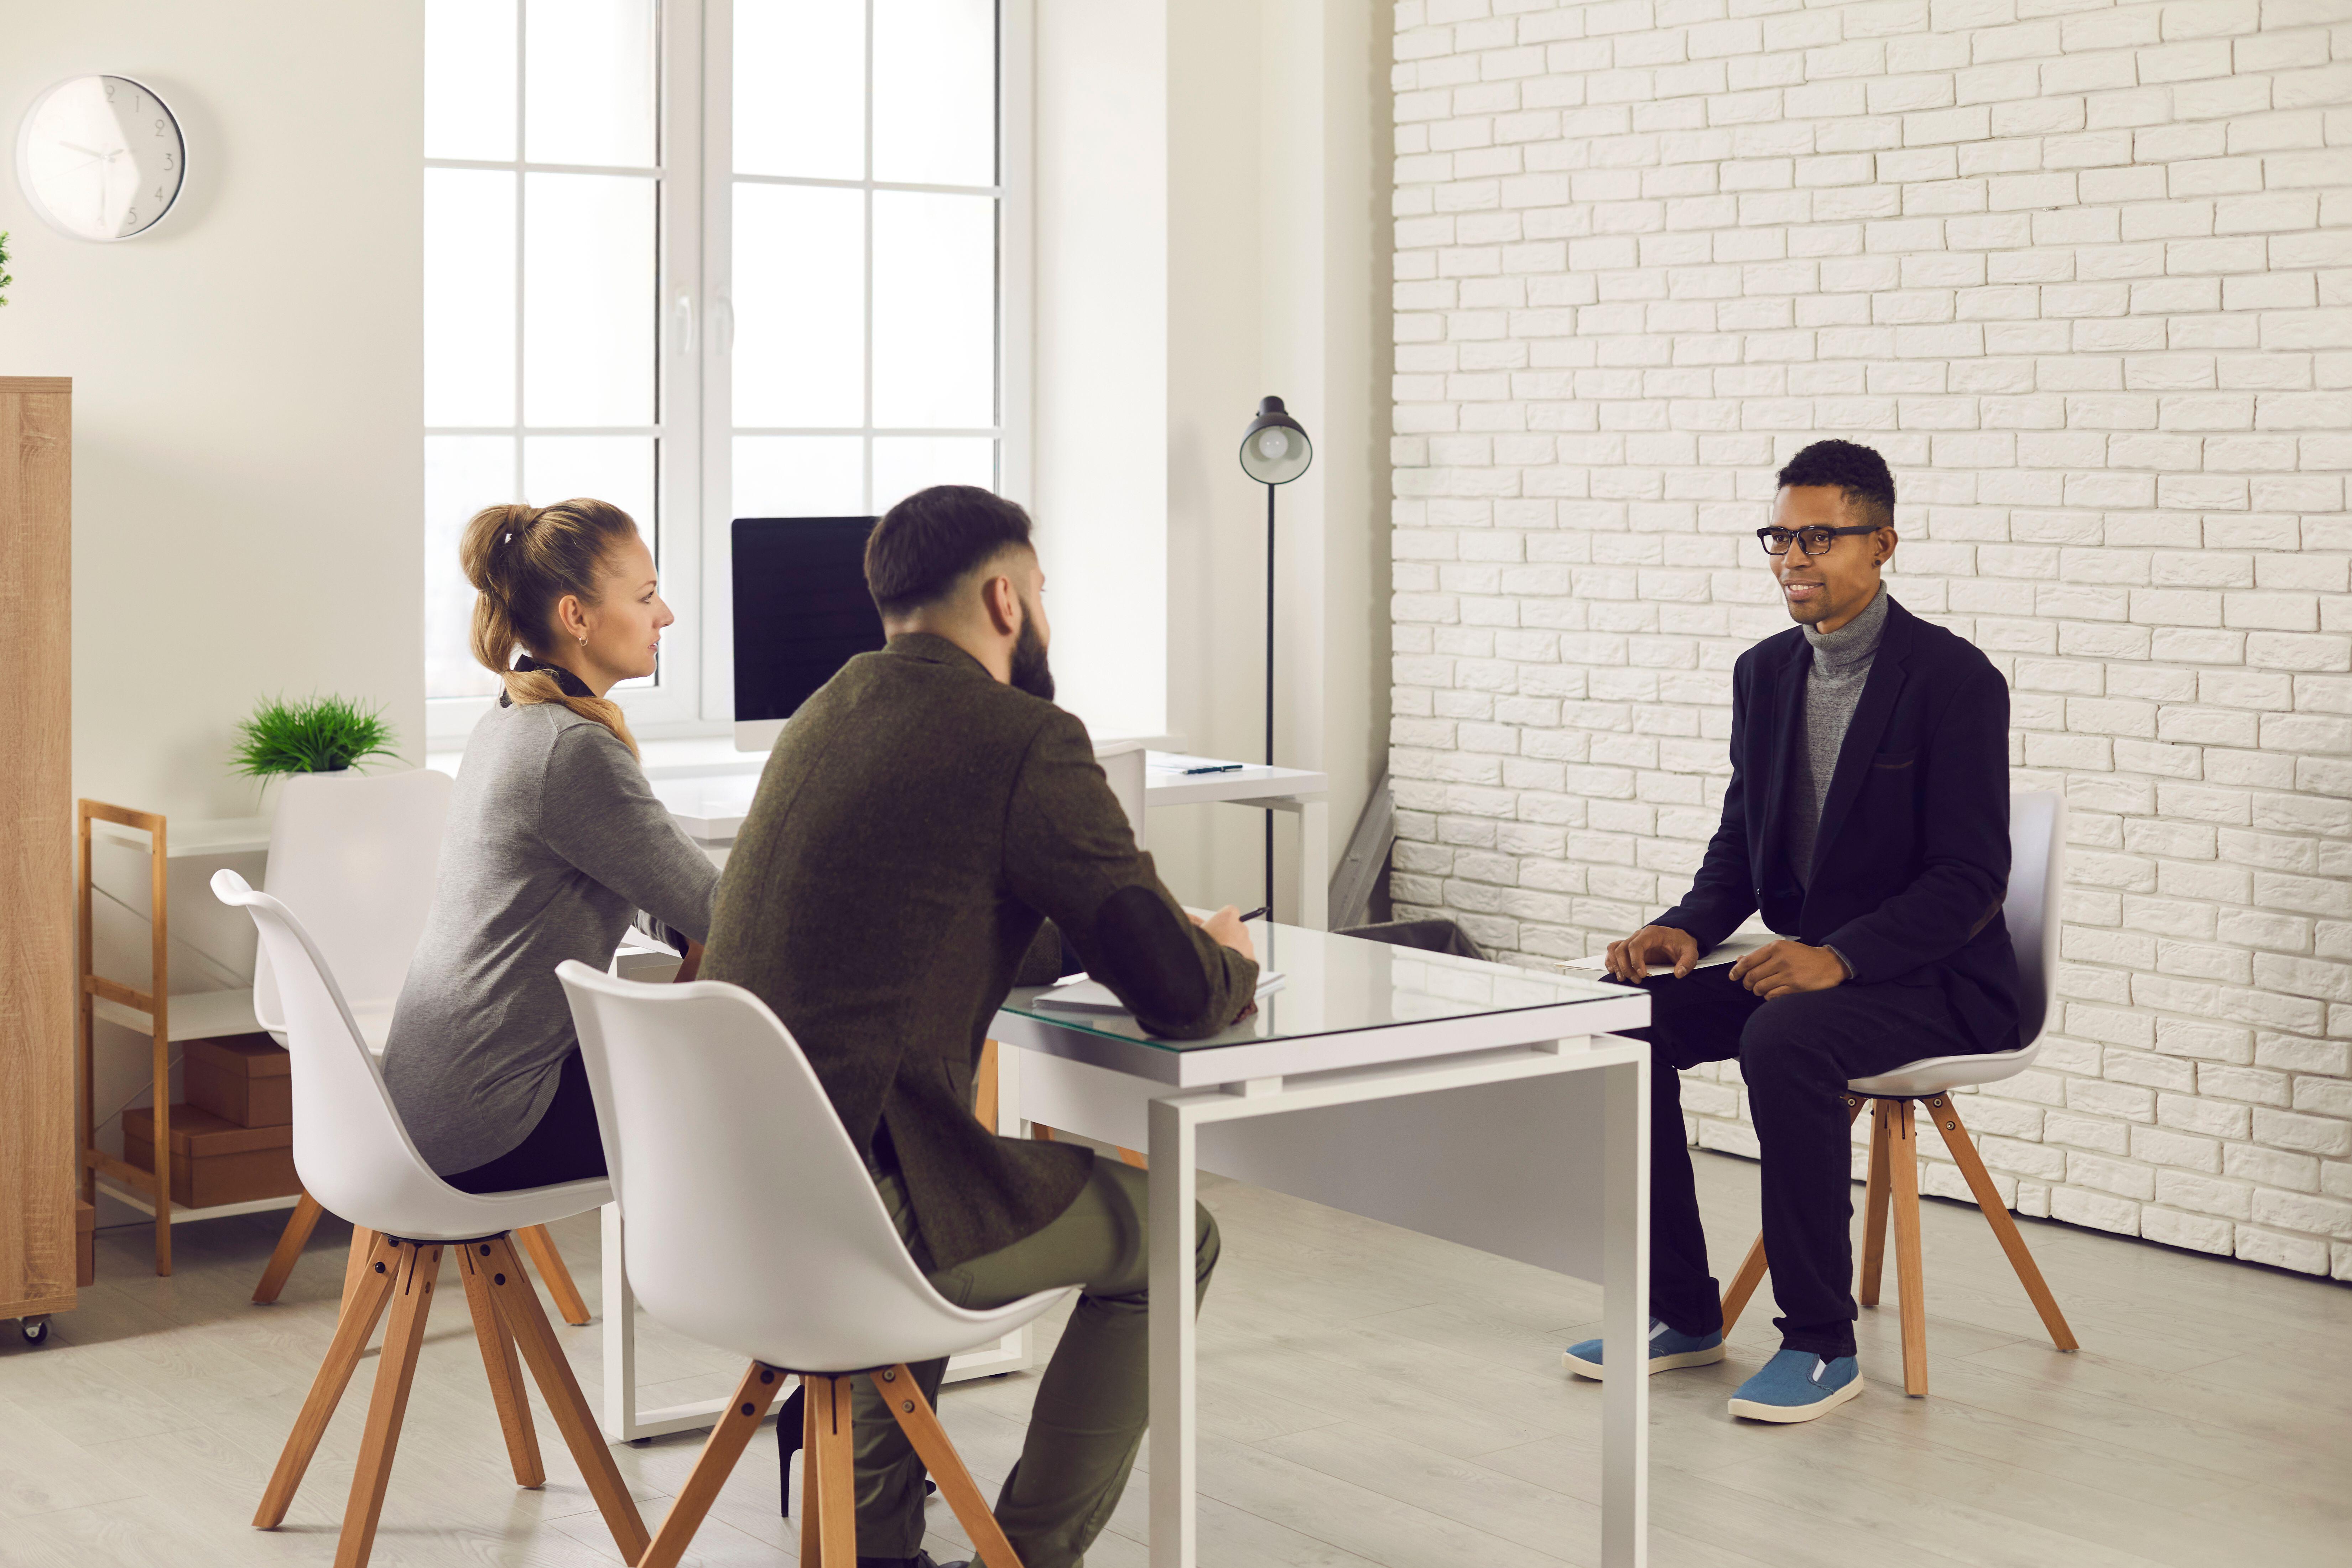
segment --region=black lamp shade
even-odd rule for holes
[[[1241,466],[1252,479],[1269,485],[1286,484],[1304,474],[1312,462],[1313,449],[1306,432],[1286,413],[1281,397],[1268,396],[1263,399],[1258,415],[1245,430],[1239,454]]]

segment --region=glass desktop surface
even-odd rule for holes
[[[1257,1011],[1215,1036],[1195,1040],[1172,1040],[1148,1034],[1129,1014],[1064,1011],[1035,1005],[1045,986],[1013,989],[1002,1010],[1054,1026],[1174,1051],[1188,1051],[1622,998],[1639,992],[1614,983],[1531,970],[1298,928],[1255,922],[1250,927],[1262,971],[1280,971],[1287,977],[1282,987],[1260,998]]]

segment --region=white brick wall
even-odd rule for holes
[[[1963,1102],[1999,1182],[2024,1212],[2352,1279],[2352,0],[1871,0],[1807,5],[1800,0],[1411,0],[1396,7],[1395,678],[1396,897],[1411,911],[1454,914],[1486,945],[1525,963],[1592,951],[1679,898],[1717,818],[1735,656],[1785,624],[1754,541],[1780,461],[1825,434],[1866,441],[1889,458],[1903,498],[1894,591],[1909,606],[1975,640],[2011,679],[2017,784],[2064,789],[2074,814],[2061,1019],[2034,1071]],[[1752,1152],[1735,1069],[1687,1084],[1696,1142]],[[1965,1195],[1940,1162],[1928,1189]]]

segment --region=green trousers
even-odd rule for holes
[[[1098,1158],[1090,1181],[1066,1210],[1041,1230],[1011,1246],[946,1270],[930,1271],[899,1179],[894,1173],[876,1178],[886,1209],[934,1287],[958,1306],[986,1310],[1053,1287],[1077,1286],[1084,1289],[1040,1382],[1021,1458],[1004,1482],[993,1512],[1025,1568],[1076,1568],[1111,1515],[1132,1469],[1148,1421],[1147,1183],[1143,1171]],[[912,1557],[925,1539],[923,1467],[869,1379],[855,1384],[856,1527],[860,1557]],[[1195,1207],[1195,1307],[1220,1256],[1219,1234],[1208,1210]],[[926,1397],[935,1403],[946,1362],[934,1360],[910,1368]]]

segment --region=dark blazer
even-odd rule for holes
[[[1074,1144],[1000,1138],[973,1119],[974,1077],[988,1028],[1047,917],[1150,1032],[1202,1038],[1228,1026],[1253,1001],[1258,967],[1202,933],[1157,879],[1074,715],[999,681],[952,642],[918,633],[852,659],[786,725],[720,879],[701,976],[741,984],[761,997],[791,1030],[868,1163],[900,1173],[933,1268],[944,1268],[1013,1244],[1057,1217],[1088,1180],[1092,1153]]]
[[[1791,874],[1783,847],[1794,747],[1802,743],[1803,692],[1811,655],[1799,626],[1752,647],[1735,664],[1730,780],[1719,826],[1687,897],[1655,922],[1688,931],[1706,952],[1759,910],[1771,931],[1842,952],[1854,971],[1851,984],[1940,986],[1979,1050],[2008,1049],[2017,1045],[2019,974],[2001,910],[2010,868],[2007,686],[1997,668],[1968,640],[1910,614],[1890,597],[1882,638],[1840,752],[1820,824],[1809,889]]]

